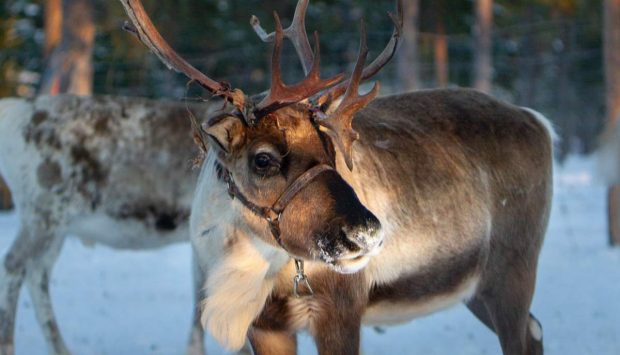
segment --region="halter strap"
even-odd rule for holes
[[[334,169],[326,164],[320,164],[313,167],[305,172],[294,181],[283,193],[280,197],[271,208],[274,211],[279,214],[283,212],[286,207],[290,202],[296,195],[319,175],[324,172],[329,171]]]
[[[301,175],[291,184],[287,188],[271,207],[263,207],[256,204],[247,199],[235,184],[231,173],[222,166],[217,166],[221,171],[223,180],[227,183],[228,191],[231,198],[239,200],[242,204],[256,215],[266,220],[269,224],[272,235],[281,248],[288,252],[281,239],[281,233],[279,224],[281,215],[284,210],[294,197],[304,188],[322,173],[334,170],[332,166],[325,164],[319,164],[306,171]],[[293,257],[295,262],[296,274],[293,280],[293,292],[295,297],[300,297],[299,290],[300,284],[303,284],[312,296],[313,291],[305,274],[303,260]]]
[[[243,205],[255,214],[271,223],[279,220],[281,214],[294,197],[304,188],[323,172],[334,170],[333,167],[326,164],[319,164],[309,169],[301,175],[291,184],[286,189],[271,207],[266,207],[260,206],[247,199],[234,182],[232,175],[228,170],[222,167],[222,178],[227,184],[228,192],[231,198],[239,200]],[[278,236],[276,239],[281,246],[282,246]]]

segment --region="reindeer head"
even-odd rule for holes
[[[263,219],[267,220],[274,238],[268,235],[263,236],[267,241],[276,243],[295,257],[326,262],[341,272],[355,272],[367,264],[369,257],[379,250],[383,241],[380,224],[376,217],[362,205],[354,191],[336,171],[336,148],[341,153],[348,168],[353,169],[352,146],[358,136],[351,126],[354,115],[376,97],[379,87],[378,82],[368,94],[359,96],[359,84],[380,70],[391,58],[396,48],[402,19],[394,17],[396,29],[388,46],[374,62],[364,69],[367,53],[365,30],[363,24],[360,53],[352,77],[345,81],[343,74],[321,80],[319,71],[320,59],[318,33],[314,34],[315,52],[311,51],[307,35],[303,23],[308,0],[300,0],[293,23],[287,30],[283,29],[278,17],[275,13],[276,32],[267,36],[256,18],[251,19],[254,27],[264,41],[274,41],[271,89],[265,98],[259,99],[247,96],[240,90],[210,79],[178,56],[159,34],[148,17],[139,1],[121,0],[135,27],[131,29],[160,59],[170,67],[185,74],[211,92],[231,103],[231,107],[210,118],[203,130],[217,156],[217,163],[231,195],[241,201],[245,208],[245,223],[260,233],[265,227]],[[299,54],[306,73],[305,79],[295,85],[286,85],[282,80],[280,66],[281,47],[285,36],[292,40]]]

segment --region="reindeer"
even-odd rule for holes
[[[0,171],[11,188],[18,213],[20,225],[18,235],[0,265],[0,355],[13,354],[14,323],[19,292],[24,280],[30,292],[35,312],[51,354],[69,354],[56,322],[49,293],[50,274],[67,234],[76,235],[87,244],[101,243],[114,248],[129,249],[148,249],[189,240],[188,222],[197,173],[192,171],[191,159],[199,152],[192,141],[188,109],[198,116],[204,116],[211,105],[189,105],[167,102],[156,102],[144,99],[103,97],[81,98],[70,96],[44,97],[32,101],[21,99],[0,99]],[[189,352],[204,353],[202,328],[199,322],[199,307],[195,306]],[[197,301],[203,283],[200,269],[195,266],[195,289]]]
[[[397,45],[403,15],[393,16],[396,29],[385,50],[368,67],[364,26],[359,56],[350,79],[340,75],[323,80],[319,73],[319,41],[316,32],[314,52],[310,51],[302,17],[309,1],[300,0],[293,24],[286,32],[275,14],[276,32],[268,36],[256,20],[253,25],[265,40],[273,40],[271,88],[266,95],[247,96],[243,91],[207,77],[181,58],[161,37],[138,0],[121,0],[132,22],[131,29],[164,63],[202,85],[205,89],[231,103],[226,110],[211,115],[202,132],[211,147],[197,183],[190,220],[190,237],[201,267],[207,275],[202,318],[206,328],[224,346],[234,351],[248,344],[256,354],[295,354],[296,332],[306,330],[313,336],[320,354],[359,354],[360,326],[402,322],[464,302],[474,315],[497,334],[504,354],[543,354],[542,327],[529,310],[534,291],[538,257],[548,220],[552,193],[552,130],[547,120],[536,112],[504,103],[478,92],[465,89],[427,90],[377,98],[379,84],[363,95],[358,94],[361,82],[370,78],[390,60]],[[285,35],[295,43],[308,76],[291,86],[281,81],[280,52]]]

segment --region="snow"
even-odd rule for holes
[[[114,250],[98,246],[94,248],[85,247],[77,239],[69,238],[56,265],[51,282],[53,302],[62,333],[74,354],[183,354],[189,332],[192,305],[190,251],[189,244],[171,246],[160,250],[139,252]],[[620,248],[612,249],[607,246],[605,199],[606,188],[595,181],[593,159],[572,157],[563,166],[556,169],[555,197],[550,226],[540,260],[538,284],[532,310],[543,325],[546,354],[572,354],[587,355],[620,354]],[[387,328],[384,334],[365,328],[362,338],[363,354],[501,354],[497,338],[462,306],[399,326]],[[27,292],[22,292],[19,305],[16,333],[17,354],[45,354],[46,350]],[[14,213],[0,214],[0,256],[5,253],[16,233],[17,219]],[[301,339],[301,354],[315,354],[310,338],[306,336]],[[208,339],[207,346],[209,355],[224,354],[212,339]]]

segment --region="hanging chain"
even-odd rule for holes
[[[296,274],[293,281],[293,293],[296,298],[300,298],[299,289],[299,284],[303,284],[307,290],[309,294],[307,296],[313,296],[313,291],[309,283],[308,278],[304,271],[304,261],[300,259],[295,258],[294,260],[296,269]]]

